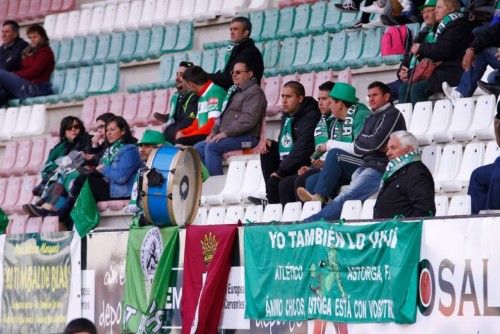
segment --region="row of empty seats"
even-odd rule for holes
[[[8,214],[19,213],[23,213],[22,205],[33,202],[34,197],[32,190],[39,182],[41,177],[32,175],[25,175],[21,177],[12,176],[8,178],[0,178],[0,207]]]
[[[479,140],[494,140],[493,120],[496,110],[496,99],[494,95],[482,95],[476,98],[478,102],[474,103],[475,98],[465,98],[459,99],[455,106],[448,100],[437,100],[433,106],[432,101],[418,102],[413,109],[411,103],[395,105],[404,115],[408,129],[415,135],[421,145],[428,145],[432,143],[445,143],[453,141],[469,141],[475,138]]]
[[[142,61],[148,58],[154,59],[159,58],[162,54],[177,51],[187,50],[191,48],[193,37],[193,27],[191,23],[182,23],[172,25],[149,28],[136,31],[118,32],[110,34],[102,34],[98,36],[78,36],[72,39],[68,39],[52,42],[51,46],[56,56],[56,68],[75,67],[97,64],[138,61]]]
[[[42,104],[37,104],[39,105],[16,107],[10,107],[6,109],[4,108],[0,109],[0,140],[9,140],[14,137],[31,136],[35,136],[40,135],[44,132],[46,123],[46,107]]]
[[[321,203],[317,201],[313,202],[306,202],[303,206],[301,202],[294,202],[286,204],[283,209],[282,204],[270,204],[263,208],[262,205],[238,205],[225,207],[219,206],[209,208],[201,207],[198,210],[197,215],[193,224],[197,225],[228,224],[233,224],[239,221],[243,223],[266,223],[276,221],[287,222],[291,222],[303,220],[320,211],[321,207]]]
[[[65,12],[74,9],[76,4],[75,0],[2,0],[0,3],[0,22],[7,20],[23,21],[36,19],[38,18],[42,18],[47,15],[53,13]]]
[[[77,36],[108,34],[114,32],[133,31],[143,28],[147,28],[185,21],[212,19],[219,15],[233,16],[242,9],[251,10],[257,10],[267,7],[267,0],[252,1],[247,8],[246,0],[135,0],[127,1],[94,2],[82,5],[82,9],[48,16],[45,19],[44,26],[50,38],[55,39],[73,38]]]
[[[54,216],[47,217],[43,218],[39,217],[28,217],[28,215],[14,215],[9,217],[9,223],[6,232],[7,235],[29,233],[47,233],[63,231],[64,230],[61,226],[58,217]]]

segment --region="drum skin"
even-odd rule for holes
[[[141,199],[141,203],[144,210],[144,216],[149,222],[161,227],[163,226],[186,225],[192,223],[195,219],[198,208],[201,195],[202,184],[201,175],[201,161],[196,151],[191,147],[180,148],[168,145],[164,145],[152,151],[146,164],[149,169],[155,168],[164,178],[164,182],[160,185],[155,186],[148,184],[147,172],[143,180],[143,195]]]

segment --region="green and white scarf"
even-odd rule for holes
[[[110,166],[112,161],[120,150],[124,145],[121,140],[117,140],[110,146],[106,149],[101,159],[101,163],[106,166]]]
[[[233,50],[236,45],[232,43],[227,46],[225,55],[224,56],[224,71],[225,71],[229,61],[231,54]]]
[[[431,35],[426,36],[426,41],[430,43],[436,43],[436,42],[439,37],[448,26],[454,21],[461,18],[464,18],[465,16],[463,13],[459,12],[452,12],[454,13],[450,13],[443,17],[443,18],[440,22],[437,27],[436,32]]]
[[[329,138],[329,134],[331,125],[335,117],[330,114],[331,115],[322,115],[314,131],[314,134],[315,148],[318,148],[318,146],[327,142]]]
[[[278,150],[281,158],[283,158],[287,156],[292,150],[294,146],[294,142],[292,133],[293,129],[293,122],[294,118],[295,117],[291,116],[285,118],[285,121],[279,137],[279,145]]]
[[[403,167],[411,163],[421,160],[421,154],[415,151],[413,151],[401,156],[390,160],[386,168],[386,170],[382,177],[382,181],[385,183],[399,170]]]
[[[225,112],[227,105],[233,96],[234,95],[240,90],[238,86],[236,85],[232,85],[228,90],[225,97],[223,101],[222,107],[221,111],[222,109],[221,117],[224,112]]]

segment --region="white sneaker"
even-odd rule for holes
[[[383,14],[384,8],[380,7],[377,3],[373,3],[372,5],[368,6],[361,6],[360,10],[363,12],[370,13],[379,14]]]
[[[450,86],[447,82],[443,82],[442,84],[442,88],[443,92],[445,95],[452,103],[454,105],[457,103],[458,99],[463,98],[463,97],[460,92]]]
[[[365,29],[370,29],[372,28],[384,26],[383,22],[379,19],[374,21],[361,25]]]

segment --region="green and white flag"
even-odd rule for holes
[[[178,226],[161,228],[153,226],[132,227],[129,232],[126,261],[126,275],[123,306],[122,327],[124,332],[141,334],[159,333],[165,316],[164,312],[172,267],[177,250],[178,234]]]
[[[95,200],[87,180],[84,184],[77,198],[73,208],[70,213],[70,215],[74,223],[76,229],[81,238],[85,237],[100,221],[100,214]]]
[[[416,318],[416,311],[418,268],[422,227],[422,221],[405,223],[394,221],[370,224],[335,224],[323,221],[305,224],[246,226],[244,233],[245,277],[245,317],[257,320],[302,321],[310,319],[355,323],[389,322],[404,323],[414,323]]]

